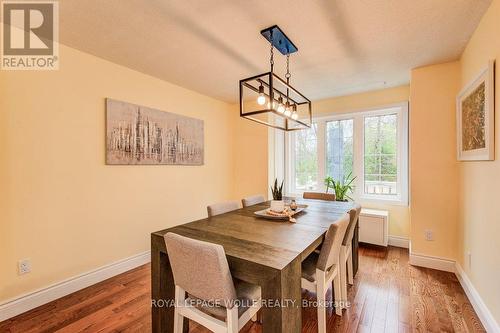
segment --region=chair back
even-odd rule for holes
[[[250,206],[265,202],[265,199],[263,195],[254,195],[242,199],[242,204],[244,208]]]
[[[210,217],[228,212],[239,209],[239,203],[236,201],[226,201],[228,202],[223,202],[214,204],[207,206],[208,217]]]
[[[236,292],[223,247],[220,245],[192,239],[169,232],[164,237],[174,279],[174,283],[183,289],[189,294],[206,301],[220,302],[220,304],[230,309],[236,298]]]
[[[353,238],[356,225],[357,222],[360,214],[361,209],[361,205],[357,205],[354,207],[349,211],[350,219],[349,225],[343,240],[342,245],[346,246],[351,243]]]
[[[331,266],[338,262],[339,255],[342,242],[349,224],[350,218],[349,214],[346,213],[341,217],[333,223],[330,226],[326,234],[325,239],[322,245],[319,257],[317,263],[317,268],[321,270],[326,272]]]
[[[306,199],[324,200],[327,201],[334,201],[337,199],[336,198],[335,194],[331,193],[311,192],[304,192],[303,194],[303,198]]]

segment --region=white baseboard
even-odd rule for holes
[[[410,250],[409,263],[412,265],[417,266],[455,273],[455,261],[453,260],[437,257],[420,254],[414,253]]]
[[[397,236],[393,236],[389,235],[388,240],[388,245],[396,247],[405,248],[409,248],[409,239],[406,237]]]
[[[473,307],[480,319],[487,332],[493,333],[493,332],[497,333],[500,332],[500,327],[487,307],[465,272],[462,268],[458,262],[456,264],[456,271],[455,273],[460,283]]]
[[[126,258],[79,275],[49,286],[21,296],[12,299],[0,304],[0,322],[13,317],[37,307],[82,289],[112,277],[132,269],[150,262],[150,250],[142,253]]]

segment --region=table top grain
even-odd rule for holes
[[[344,214],[348,212],[353,206],[353,202],[335,202],[299,199],[297,203],[309,205],[304,211],[294,216],[298,222],[292,223],[287,221],[269,220],[255,216],[253,212],[268,208],[271,204],[267,202],[240,209],[212,217],[199,220],[152,233],[152,239],[158,242],[159,249],[165,251],[164,246],[160,246],[164,236],[167,232],[171,232],[195,239],[219,244],[223,246],[228,259],[253,263],[274,269],[281,270],[299,256],[305,257],[311,253],[322,241],[328,227]]]

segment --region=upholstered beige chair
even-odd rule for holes
[[[242,204],[244,208],[250,206],[265,202],[265,199],[263,195],[254,195],[242,199]]]
[[[360,214],[361,209],[361,205],[357,205],[349,211],[350,220],[348,228],[343,239],[341,248],[340,249],[340,275],[342,294],[342,300],[345,301],[347,300],[347,283],[352,285],[354,277],[353,274],[352,247],[352,242],[356,225]]]
[[[214,204],[207,206],[208,217],[210,217],[228,212],[239,209],[239,203],[236,201],[226,201],[228,202],[223,202]]]
[[[306,199],[312,199],[330,201],[334,201],[337,199],[336,198],[335,194],[326,193],[316,192],[304,192],[303,194],[303,198]]]
[[[212,331],[233,333],[238,332],[251,318],[255,317],[261,306],[261,290],[259,286],[251,284],[238,280],[233,281],[223,247],[221,245],[195,240],[172,233],[167,233],[164,237],[174,279],[175,289],[174,332],[179,333],[183,332],[183,321],[185,317],[197,322]]]
[[[331,225],[327,233],[319,254],[314,252],[302,262],[302,276],[301,283],[303,288],[316,293],[318,304],[317,310],[318,314],[318,331],[322,333],[326,332],[326,313],[325,304],[326,292],[333,281],[336,310],[336,314],[342,316],[342,308],[340,303],[342,295],[340,281],[339,253],[350,219],[348,214],[345,214]]]

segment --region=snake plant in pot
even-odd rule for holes
[[[274,184],[271,188],[273,199],[271,202],[271,210],[277,212],[281,212],[284,210],[285,206],[283,199],[283,189],[284,181],[281,182],[281,185],[278,186],[278,181],[276,178]]]

